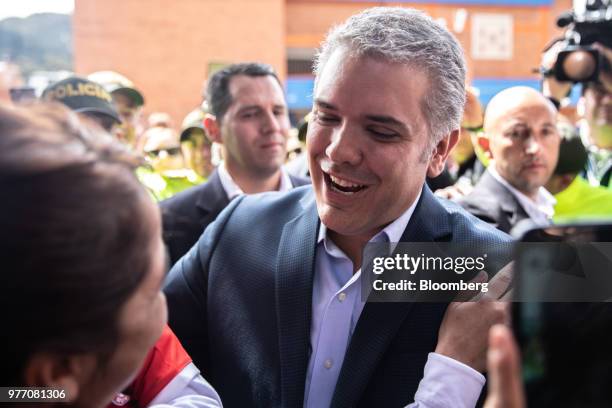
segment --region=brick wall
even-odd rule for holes
[[[286,49],[311,49],[317,47],[332,24],[341,22],[352,14],[364,8],[381,4],[381,2],[341,2],[312,0],[76,0],[74,14],[75,70],[80,74],[109,69],[118,71],[132,79],[143,92],[147,100],[147,112],[162,111],[170,113],[177,127],[185,114],[199,103],[201,91],[210,63],[226,63],[254,60],[270,63],[284,76],[286,69]],[[554,24],[557,14],[571,7],[571,0],[555,0],[552,6],[529,7],[465,6],[434,4],[414,4],[436,18],[444,18],[451,27],[457,8],[464,8],[469,15],[463,33],[455,33],[466,50],[470,77],[485,78],[536,78],[530,71],[538,65],[541,50],[548,40],[559,33]],[[484,13],[512,14],[514,21],[514,58],[510,61],[473,61],[470,56],[470,15]]]
[[[555,25],[557,15],[571,7],[571,0],[556,0],[551,7],[515,7],[431,4],[384,3],[385,6],[411,6],[422,10],[435,18],[444,18],[450,28],[452,25],[456,10],[461,7],[467,11],[468,16],[463,32],[455,34],[463,46],[466,54],[470,77],[496,77],[500,78],[535,77],[531,72],[532,68],[538,67],[541,50],[552,37],[560,34]],[[297,48],[317,47],[330,27],[343,21],[349,16],[365,8],[382,5],[382,2],[351,2],[345,3],[329,1],[307,0],[287,0],[287,46]],[[483,60],[473,61],[471,57],[471,29],[470,16],[476,13],[511,14],[514,21],[514,45],[512,61],[487,61]]]
[[[202,88],[210,63],[228,63],[255,60],[271,64],[284,75],[286,63],[284,42],[285,36],[285,5],[283,0],[76,0],[74,14],[74,51],[76,72],[83,75],[99,70],[114,70],[130,78],[146,97],[146,112],[163,111],[169,112],[178,128],[183,117],[199,103]]]

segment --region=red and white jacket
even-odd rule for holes
[[[148,354],[138,375],[128,387],[121,393],[117,394],[107,408],[128,407],[155,407],[159,408],[168,407],[190,407],[215,408],[222,407],[218,394],[202,377],[178,339],[167,325],[157,342]]]

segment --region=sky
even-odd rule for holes
[[[72,13],[74,6],[74,0],[0,0],[0,20],[9,17],[25,17],[35,13],[45,12],[66,13],[64,14]]]

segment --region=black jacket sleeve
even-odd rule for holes
[[[166,278],[163,290],[166,296],[168,308],[168,323],[196,365],[204,375],[210,368],[209,343],[209,335],[207,327],[207,294],[209,289],[208,284],[208,276],[211,258],[225,226],[231,215],[242,199],[238,198],[233,201],[219,216],[216,221],[208,226],[198,241],[185,256],[174,265]]]

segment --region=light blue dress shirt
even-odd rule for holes
[[[321,224],[317,241],[312,302],[312,317],[310,337],[311,352],[306,379],[305,389],[304,406],[310,408],[322,408],[330,405],[349,342],[365,304],[361,299],[361,268],[353,275],[353,263],[340,248],[328,237],[325,225]],[[425,369],[425,376],[419,385],[413,406],[430,407],[436,406],[457,408],[473,406],[477,400],[485,381],[482,375],[469,367],[447,357],[430,353]],[[420,198],[420,193],[412,205],[397,219],[372,238],[369,242],[399,242]],[[452,405],[438,404],[444,401],[451,401]]]

